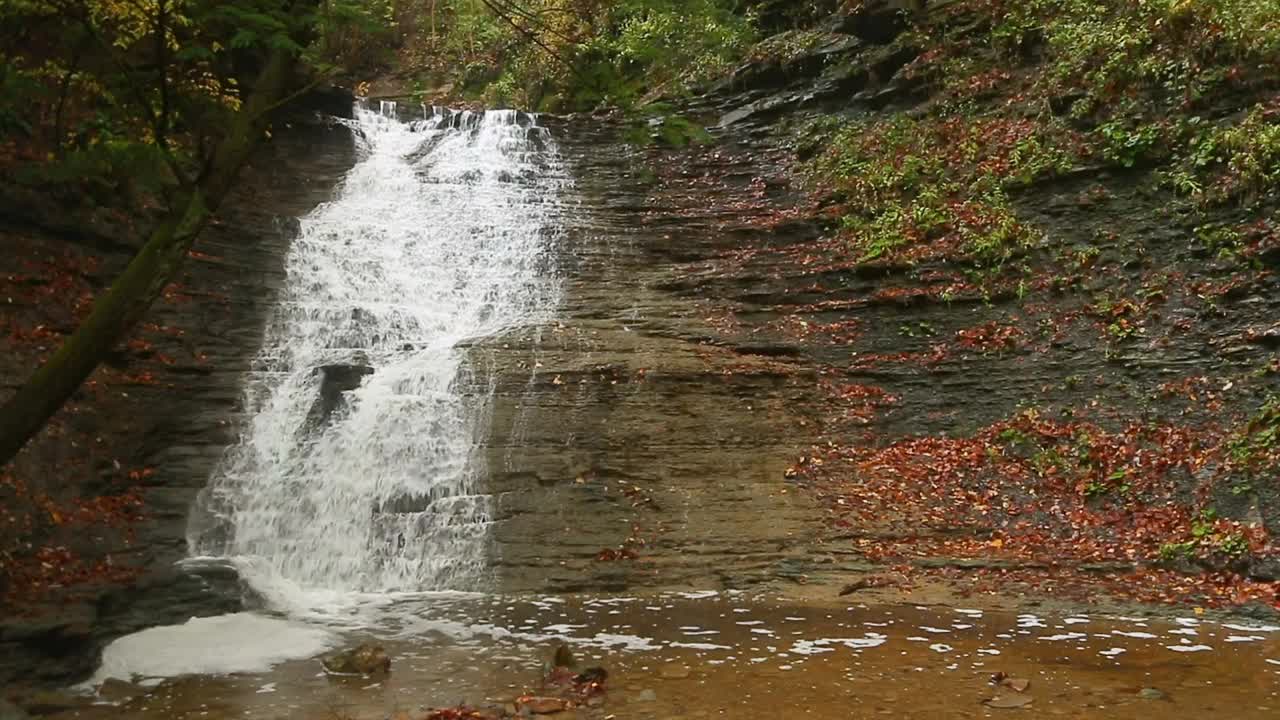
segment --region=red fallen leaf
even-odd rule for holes
[[[637,553],[628,548],[614,549],[610,548],[606,548],[597,553],[596,560],[601,561],[633,560],[638,557]]]

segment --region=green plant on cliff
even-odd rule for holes
[[[1235,473],[1248,477],[1253,477],[1274,469],[1280,459],[1280,397],[1270,396],[1247,422],[1229,438],[1226,445],[1228,461]]]
[[[811,165],[811,183],[829,193],[839,209],[851,251],[859,262],[885,258],[912,261],[944,256],[964,257],[980,265],[997,265],[1032,244],[1038,235],[1014,216],[1007,195],[1008,189],[1068,169],[1075,158],[1058,148],[1063,144],[1050,138],[1053,133],[1069,133],[1068,129],[997,117],[968,117],[956,114],[915,119],[899,114],[883,120],[852,122],[835,132]]]
[[[1227,201],[1252,202],[1280,186],[1280,29],[1280,4],[1264,0],[1026,0],[956,0],[909,27],[897,44],[920,49],[920,56],[902,71],[905,77],[939,92],[926,112],[856,121],[826,136],[826,143],[804,142],[817,156],[810,162],[812,184],[833,199],[854,261],[888,258],[908,262],[949,257],[996,265],[1033,243],[1037,233],[1015,218],[1006,195],[1010,190],[1083,165],[1155,166],[1167,184],[1204,206]],[[1219,105],[1237,106],[1250,104],[1249,112],[1206,120]]]
[[[1028,0],[1020,2],[959,3],[958,11],[976,6],[990,18],[991,38],[1010,56],[1022,55],[1031,46],[1042,44],[1047,68],[1039,81],[1046,91],[1072,95],[1081,93],[1072,112],[1079,115],[1098,111],[1103,117],[1129,112],[1153,100],[1185,109],[1242,79],[1250,65],[1274,69],[1280,57],[1280,6],[1270,0],[1124,0],[1115,3],[1098,0]]]
[[[988,20],[993,45],[1002,49],[1004,60],[1022,61],[1032,49],[1040,69],[1024,92],[1089,128],[1105,160],[1127,167],[1146,160],[1172,161],[1172,170],[1166,176],[1174,188],[1204,203],[1252,199],[1280,184],[1280,158],[1275,150],[1280,133],[1280,112],[1274,100],[1280,71],[1280,4],[1267,0],[1157,0],[1114,2],[1091,0],[1032,0],[1025,2],[958,3],[956,13],[977,8]],[[1256,97],[1254,107],[1242,117],[1224,117],[1209,121],[1221,104],[1235,105]],[[981,57],[972,45],[957,44],[942,55]],[[960,85],[964,78],[952,77],[949,82]]]
[[[530,109],[590,109],[601,105],[629,107],[657,94],[681,95],[698,82],[718,75],[745,52],[755,38],[751,13],[742,11],[733,0],[583,0],[569,8],[554,0],[527,0],[517,3],[500,0],[439,0],[432,25],[435,50],[425,59],[431,73],[442,75],[466,92],[494,103],[518,105]],[[424,2],[417,2],[418,26],[421,34]]]

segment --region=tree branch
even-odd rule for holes
[[[211,172],[196,185],[181,192],[170,213],[107,291],[96,298],[90,315],[60,347],[0,409],[0,467],[4,466],[37,434],[100,363],[105,354],[131,330],[179,272],[194,241],[231,189],[240,171],[263,133],[266,111],[280,99],[293,62],[292,54],[278,49],[272,53],[254,85],[253,92],[232,121],[229,131],[216,147]]]

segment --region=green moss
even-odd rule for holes
[[[522,11],[503,19],[482,4],[461,0],[441,0],[430,26],[422,22],[425,8],[417,8],[418,37],[410,38],[406,44],[430,47],[420,61],[432,65],[461,88],[490,104],[514,105],[531,109],[591,109],[598,106],[635,107],[656,94],[682,95],[699,83],[725,73],[755,42],[754,18],[727,0],[627,0],[611,3],[596,3],[567,13],[562,4],[548,0],[530,0],[521,4]],[[435,27],[436,35],[421,38],[427,27]]]
[[[932,257],[962,257],[983,266],[998,265],[1035,242],[1039,234],[1015,218],[1006,191],[1071,168],[1073,156],[1059,148],[1069,144],[1051,137],[1056,134],[1068,135],[1070,131],[1058,125],[997,116],[979,117],[948,115],[916,119],[901,115],[882,120],[850,123],[833,132],[824,151],[812,160],[810,177],[815,186],[830,192],[839,206],[843,228],[852,254],[860,261],[888,258],[910,261]]]

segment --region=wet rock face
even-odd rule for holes
[[[343,399],[344,393],[357,389],[365,377],[373,373],[374,369],[366,365],[356,364],[332,364],[317,368],[315,372],[322,377],[318,396],[307,416],[307,426],[314,428],[327,424],[332,415],[344,405]]]
[[[887,44],[899,36],[907,27],[908,13],[924,11],[926,0],[866,0],[858,10],[847,15],[837,16],[838,27],[839,31],[849,33],[869,43],[876,44]]]
[[[318,115],[350,119],[353,115],[353,108],[355,101],[355,97],[351,90],[335,85],[322,85],[313,89],[289,104],[289,112],[293,117],[302,118]]]
[[[609,129],[577,124],[553,130],[579,184],[572,201],[578,202],[556,262],[565,284],[563,302],[553,323],[486,340],[471,349],[477,396],[494,389],[489,425],[481,446],[486,491],[493,496],[492,563],[496,586],[508,591],[621,591],[630,588],[705,589],[748,587],[761,583],[800,582],[808,566],[805,543],[815,530],[813,506],[788,491],[783,475],[787,461],[808,438],[801,400],[810,395],[814,376],[783,366],[792,348],[765,343],[730,348],[708,342],[714,333],[697,302],[671,286],[677,264],[719,250],[737,239],[707,234],[701,226],[647,227],[635,219],[648,206],[647,187],[632,176],[626,152]]]
[[[1256,580],[1271,582],[1280,581],[1280,559],[1270,558],[1253,561],[1248,568],[1248,573],[1250,577]]]

